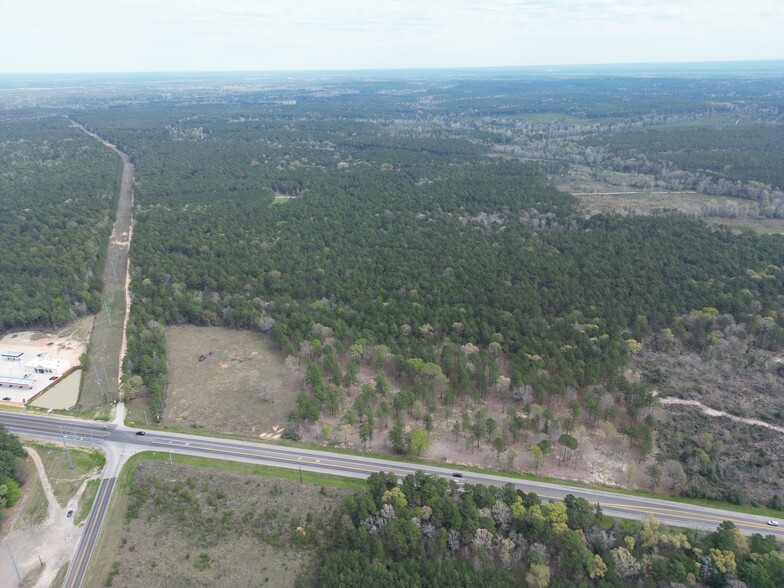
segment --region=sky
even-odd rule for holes
[[[0,0],[0,73],[143,72],[168,71],[251,71],[516,66],[539,65],[759,60],[784,58],[784,0],[267,0]]]

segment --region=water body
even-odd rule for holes
[[[34,406],[49,409],[68,409],[75,405],[78,401],[81,378],[81,369],[77,369],[67,375],[61,378],[56,382],[45,392],[30,404]]]

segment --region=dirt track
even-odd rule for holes
[[[784,428],[776,426],[758,419],[753,419],[741,417],[722,411],[710,408],[695,400],[682,399],[673,397],[665,397],[660,399],[661,404],[666,405],[685,405],[698,407],[704,414],[714,417],[722,417],[747,424],[765,427],[784,434]]]
[[[85,373],[79,403],[84,408],[98,406],[119,398],[119,386],[122,358],[125,352],[125,331],[130,303],[128,291],[129,279],[129,252],[132,235],[132,222],[134,166],[127,154],[77,123],[70,121],[77,127],[116,153],[123,160],[122,176],[113,231],[110,238],[103,276],[104,287],[102,308],[97,315],[90,343],[90,360],[92,367]]]
[[[20,517],[27,494],[13,510],[6,524],[10,530],[5,538],[11,546],[17,566],[26,586],[45,588],[50,587],[60,568],[70,560],[83,532],[84,524],[74,525],[75,517],[67,517],[67,511],[72,510],[76,513],[87,482],[83,482],[76,493],[65,506],[61,507],[56,499],[42,462],[37,452],[28,445],[27,452],[35,466],[48,502],[46,519],[42,523],[28,526],[22,524]],[[8,553],[6,545],[0,555],[0,578],[8,579],[17,577]]]

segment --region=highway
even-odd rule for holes
[[[663,524],[711,531],[724,520],[730,520],[745,533],[773,534],[784,539],[784,528],[767,526],[765,517],[677,502],[559,484],[524,480],[462,470],[456,467],[440,467],[323,451],[246,441],[213,438],[177,433],[150,431],[144,436],[135,435],[138,430],[110,423],[107,430],[102,430],[103,423],[66,418],[7,412],[0,412],[0,423],[12,432],[26,438],[98,448],[106,454],[107,461],[101,486],[65,583],[66,588],[79,588],[82,584],[109,502],[116,478],[125,460],[134,453],[149,450],[235,461],[359,478],[365,478],[375,471],[391,471],[402,477],[419,470],[453,479],[462,484],[511,484],[526,492],[535,492],[544,500],[561,499],[568,494],[583,497],[592,504],[599,503],[605,514],[615,517],[643,520],[651,513]],[[462,473],[462,478],[452,477],[455,472]]]

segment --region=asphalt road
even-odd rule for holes
[[[87,520],[85,530],[73,560],[70,565],[64,586],[68,588],[78,588],[82,586],[88,567],[89,562],[98,540],[103,521],[107,512],[110,499],[116,482],[116,478],[106,478],[101,481],[91,513]]]
[[[351,477],[364,478],[377,471],[393,471],[401,478],[418,470],[451,478],[462,484],[511,484],[526,492],[534,492],[544,499],[561,499],[568,494],[582,497],[592,503],[599,503],[605,514],[615,517],[643,520],[651,513],[663,524],[713,531],[720,522],[730,520],[745,533],[773,534],[784,538],[784,527],[769,527],[764,517],[689,504],[558,484],[524,480],[462,470],[451,467],[434,467],[391,460],[244,441],[220,439],[175,433],[150,431],[141,436],[135,434],[138,430],[112,424],[107,425],[90,421],[0,411],[0,424],[23,437],[98,448],[107,454],[107,462],[98,495],[66,581],[67,588],[80,588],[96,543],[117,475],[127,457],[140,451],[152,450],[273,466]],[[462,473],[462,478],[454,478],[453,473]]]

